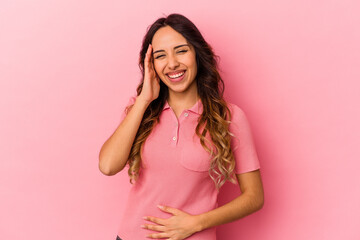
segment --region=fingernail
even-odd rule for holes
[[[147,220],[147,217],[145,216],[144,215],[143,219]]]
[[[160,205],[156,205],[160,208],[163,209],[164,207]]]

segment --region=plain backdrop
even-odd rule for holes
[[[98,154],[102,145],[118,126],[121,112],[140,81],[140,72],[137,64],[142,39],[148,26],[158,18],[171,13],[181,13],[194,22],[220,59],[220,70],[225,83],[225,98],[242,108],[250,121],[260,161],[265,194],[265,205],[261,210],[245,218],[218,227],[218,240],[234,239],[261,240],[345,239],[350,240],[360,239],[359,221],[360,209],[359,167],[360,79],[360,6],[357,0],[298,1],[275,0],[233,1],[170,1],[166,0],[136,1],[1,0],[0,5],[0,154],[0,239],[14,240],[27,239],[46,240],[80,239],[93,240],[114,240],[130,185],[126,171],[110,177],[103,175],[98,168]],[[219,204],[223,205],[240,194],[239,187],[228,182],[219,193]]]

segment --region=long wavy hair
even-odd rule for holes
[[[197,71],[196,79],[198,95],[201,99],[203,106],[203,112],[199,117],[196,129],[196,134],[199,138],[202,146],[212,157],[209,173],[218,191],[227,180],[235,184],[234,174],[235,162],[231,146],[231,136],[234,136],[229,130],[229,125],[231,117],[231,113],[226,102],[223,98],[224,88],[224,83],[218,71],[218,56],[214,54],[212,48],[204,39],[197,27],[187,18],[180,14],[174,13],[164,17],[157,19],[152,25],[148,27],[147,32],[143,39],[138,65],[142,73],[141,81],[137,88],[137,95],[139,96],[142,90],[144,78],[144,61],[146,52],[149,45],[152,41],[153,37],[157,30],[165,26],[169,26],[182,35],[194,48],[196,53]],[[143,144],[151,132],[154,127],[159,121],[159,117],[168,97],[168,87],[160,80],[160,90],[158,98],[151,102],[145,111],[130,152],[127,164],[129,164],[128,174],[130,178],[130,183],[133,184],[141,173],[141,155]],[[125,107],[128,114],[133,105]],[[211,142],[206,138],[210,134]]]

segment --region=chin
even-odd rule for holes
[[[186,91],[187,87],[183,88],[185,87],[179,87],[181,86],[177,87],[169,87],[168,85],[169,90],[171,90],[171,91],[179,93],[184,92]]]

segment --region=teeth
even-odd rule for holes
[[[171,78],[177,78],[183,75],[185,71],[183,71],[183,72],[178,74],[172,75],[167,75]]]

